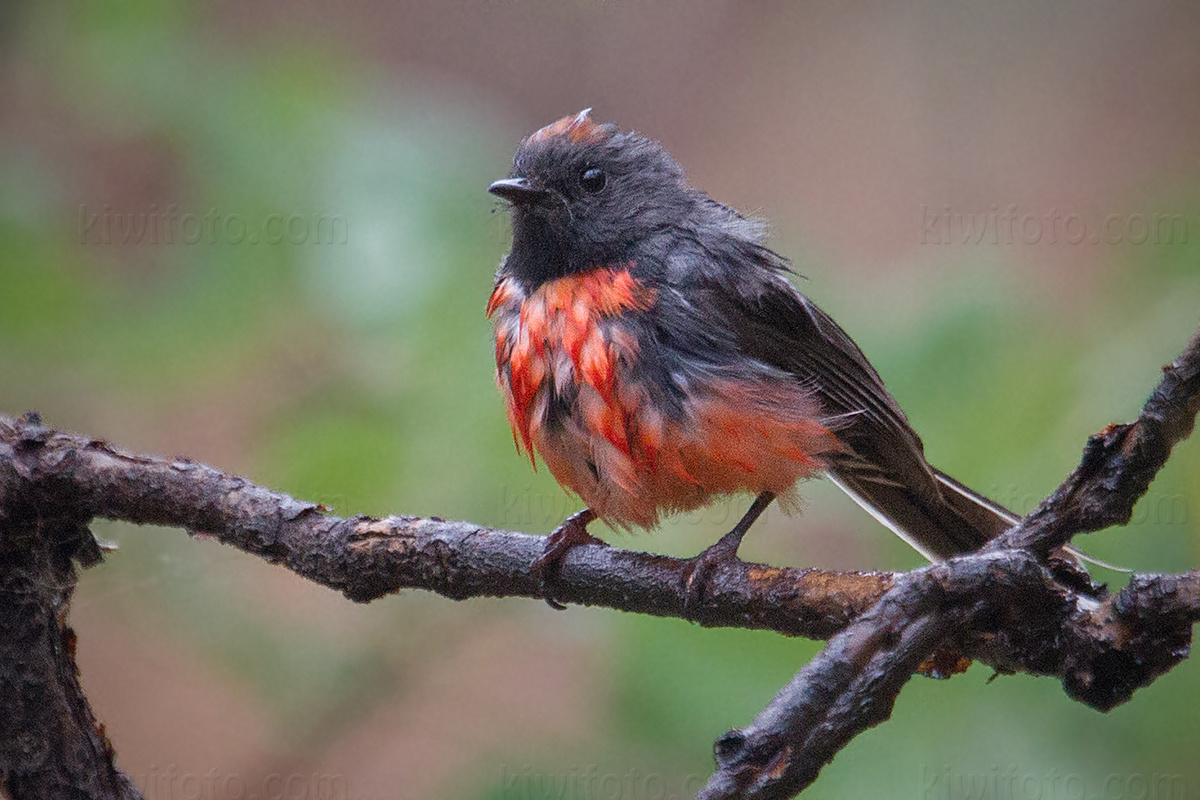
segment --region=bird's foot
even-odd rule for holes
[[[714,572],[719,567],[726,564],[739,563],[738,550],[743,536],[774,499],[775,493],[765,490],[757,496],[751,506],[735,526],[719,540],[701,553],[686,562],[682,576],[682,591],[684,598],[684,617],[694,618],[698,611]]]
[[[726,564],[742,563],[737,553],[744,531],[735,529],[699,554],[686,561],[682,575],[682,587],[685,617],[694,618],[701,606],[713,575],[718,568]]]
[[[591,535],[587,530],[587,525],[596,518],[596,514],[589,509],[584,509],[568,518],[548,536],[542,554],[533,562],[532,569],[540,574],[540,585],[546,603],[557,610],[563,610],[567,607],[555,601],[553,588],[558,579],[562,560],[571,549],[581,544],[597,544],[607,546],[606,542]]]

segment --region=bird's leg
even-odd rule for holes
[[[723,564],[738,561],[738,549],[744,535],[775,498],[775,494],[768,491],[758,495],[748,510],[733,528],[719,540],[696,556],[687,561],[683,573],[683,589],[685,597],[685,611],[690,612],[698,609],[705,590],[716,568]]]
[[[571,516],[566,520],[548,536],[543,552],[533,563],[532,569],[541,573],[541,584],[545,601],[552,607],[563,611],[565,607],[553,598],[552,585],[558,577],[562,559],[575,546],[583,544],[592,544],[607,545],[607,543],[591,535],[587,530],[587,525],[596,519],[596,514],[588,507]]]

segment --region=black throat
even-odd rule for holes
[[[535,213],[515,209],[512,218],[512,229],[513,237],[511,250],[505,262],[506,271],[519,280],[527,291],[532,291],[545,282],[564,276],[571,271],[570,252],[563,235],[556,235],[547,221]]]

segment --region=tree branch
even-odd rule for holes
[[[380,519],[360,515],[344,518],[325,513],[320,505],[302,501],[199,463],[130,453],[100,440],[50,430],[39,423],[0,417],[0,510],[13,498],[38,496],[42,508],[53,508],[81,531],[95,517],[183,528],[193,535],[210,536],[340,592],[355,602],[367,602],[404,589],[425,589],[456,600],[483,596],[545,598],[540,576],[531,566],[544,547],[544,537],[435,518],[392,516]],[[784,569],[742,562],[716,570],[703,603],[691,618],[702,625],[762,629],[819,639],[827,638],[872,605],[895,580],[892,573],[835,572],[812,569]],[[670,617],[685,617],[684,559],[586,544],[571,550],[564,559],[554,595],[560,601]]]
[[[1083,581],[1065,564],[1044,561],[1053,548],[1066,544],[1074,534],[1128,522],[1135,505],[1179,441],[1190,434],[1200,403],[1200,334],[1196,332],[1179,358],[1164,368],[1164,376],[1134,424],[1112,425],[1088,440],[1080,464],[1061,486],[1019,525],[992,541],[981,551],[903,574],[870,611],[832,638],[825,650],[799,673],[746,729],[730,731],[714,746],[718,769],[698,798],[788,798],[810,785],[821,769],[853,736],[887,719],[901,687],[919,667],[949,643],[951,653],[970,654],[1006,672],[1019,671],[1060,676],[1068,696],[1106,712],[1188,656],[1193,625],[1200,617],[1200,570],[1180,575],[1135,576],[1115,598]]]
[[[539,574],[531,568],[545,543],[542,537],[433,518],[332,516],[320,507],[188,460],[133,454],[103,441],[49,429],[33,414],[19,420],[0,416],[0,707],[9,712],[0,721],[0,778],[13,799],[67,795],[71,786],[92,797],[137,797],[136,790],[113,765],[113,752],[79,685],[67,612],[77,577],[72,560],[91,567],[104,557],[87,526],[96,517],[183,528],[195,536],[212,536],[364,603],[406,588],[426,589],[454,599],[484,596],[545,597]],[[703,625],[762,629],[826,639],[868,608],[893,584],[893,574],[781,569],[746,563],[718,568],[693,619]],[[589,544],[572,550],[564,559],[554,593],[559,601],[665,616],[685,616],[684,560]]]
[[[896,695],[914,672],[952,674],[970,657],[1004,670],[1059,676],[1070,696],[1104,711],[1113,707],[1187,656],[1192,625],[1200,615],[1200,574],[1137,576],[1114,597],[1050,554],[1074,534],[1125,521],[1178,440],[1189,435],[1200,403],[1200,332],[1164,376],[1136,423],[1112,426],[1089,440],[1079,467],[1034,513],[981,551],[900,575],[777,568],[756,564],[723,565],[715,570],[703,602],[689,617],[702,625],[756,628],[832,641],[749,726],[721,737],[716,747],[718,769],[700,797],[789,797],[804,788],[851,737],[889,717]],[[0,707],[14,710],[0,724],[0,776],[13,799],[71,794],[70,787],[95,797],[136,797],[136,790],[113,766],[113,752],[79,688],[66,610],[75,584],[74,560],[90,567],[103,557],[86,526],[96,517],[185,528],[192,535],[210,536],[364,602],[411,587],[458,599],[481,596],[545,596],[533,563],[543,547],[543,538],[435,518],[331,516],[324,509],[195,462],[134,454],[97,439],[50,430],[31,414],[20,420],[0,416]],[[566,555],[554,592],[556,600],[661,616],[687,617],[682,559],[585,544]]]
[[[1200,408],[1200,331],[1196,331],[1177,360],[1163,367],[1163,377],[1143,407],[1138,419],[1134,423],[1113,424],[1088,439],[1079,465],[1051,496],[1047,498],[1016,528],[989,544],[993,548],[1029,548],[1042,555],[1067,542],[1076,533],[1091,532],[1130,522],[1135,504],[1145,493],[1177,443],[1190,435]]]

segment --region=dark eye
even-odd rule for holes
[[[607,180],[607,176],[602,170],[595,168],[587,168],[581,172],[579,179],[580,184],[584,190],[590,193],[595,193],[600,191],[605,187]]]

